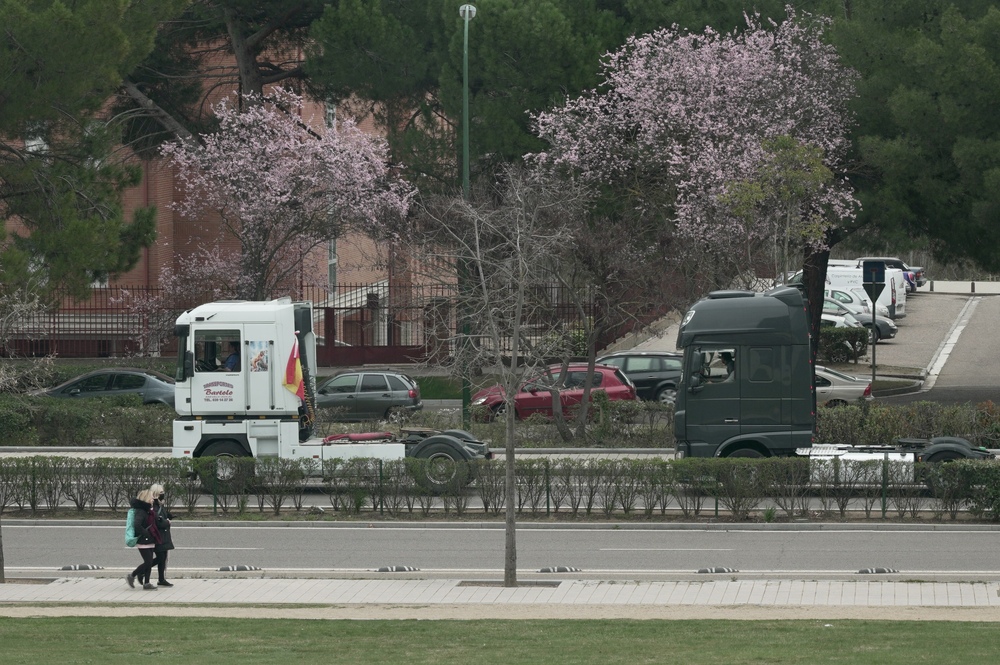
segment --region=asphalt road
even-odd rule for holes
[[[882,398],[894,404],[926,400],[944,403],[955,403],[992,401],[1000,404],[1000,337],[995,333],[1000,327],[1000,295],[964,296],[930,293],[923,293],[907,300],[908,316],[902,321],[896,340],[877,346],[876,359],[878,364],[924,368],[929,372],[921,393]]]
[[[640,579],[666,573],[691,574],[703,568],[726,567],[745,573],[761,572],[828,575],[853,574],[864,568],[891,568],[903,574],[996,574],[996,531],[973,528],[892,530],[846,527],[842,530],[733,528],[723,530],[634,528],[520,527],[517,534],[518,570],[532,571],[559,566],[577,568],[583,573],[630,576]],[[251,565],[272,572],[321,572],[336,573],[374,571],[383,566],[410,566],[424,573],[494,572],[503,570],[504,533],[502,524],[480,525],[401,527],[359,525],[355,527],[291,526],[185,526],[178,520],[173,527],[176,549],[170,555],[169,566],[178,571],[215,571],[224,566]],[[122,545],[122,526],[34,525],[6,522],[2,530],[7,571],[20,574],[54,571],[66,565],[88,564],[125,571],[139,562],[138,553]]]

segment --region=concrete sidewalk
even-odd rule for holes
[[[304,608],[336,607],[347,610],[368,609],[382,614],[395,607],[403,616],[418,617],[427,612],[464,617],[475,607],[477,616],[572,616],[604,615],[610,606],[623,610],[612,614],[620,616],[656,614],[661,610],[682,611],[694,608],[769,609],[798,608],[811,614],[895,618],[901,616],[897,610],[911,609],[913,618],[927,616],[928,609],[977,609],[962,619],[1000,620],[1000,582],[940,582],[773,579],[741,580],[715,578],[695,581],[609,581],[570,579],[544,581],[530,580],[515,588],[505,588],[495,581],[440,579],[334,579],[268,578],[260,576],[237,579],[175,578],[175,587],[146,591],[129,588],[123,579],[106,577],[70,577],[0,585],[0,615],[7,614],[15,604],[57,604],[63,608],[77,604],[113,607],[143,605],[198,607],[202,606]],[[871,612],[829,612],[836,609],[867,609]]]

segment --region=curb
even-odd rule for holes
[[[1000,524],[961,523],[841,522],[671,522],[660,523],[640,522],[585,522],[517,521],[517,530],[656,531],[714,531],[729,532],[752,531],[769,532],[782,531],[813,532],[863,531],[922,532],[950,532],[955,531],[1000,532]],[[382,521],[376,520],[336,521],[233,521],[177,520],[174,526],[186,528],[267,528],[368,529],[404,529],[505,530],[504,520],[439,521]],[[3,524],[13,526],[62,526],[117,527],[121,525],[121,519],[66,520],[62,519],[5,519]]]

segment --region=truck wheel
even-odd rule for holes
[[[418,471],[417,482],[426,489],[436,494],[449,490],[457,490],[467,485],[470,479],[470,469],[468,463],[459,452],[446,443],[433,443],[421,451],[418,459],[422,461]]]
[[[676,389],[672,386],[667,386],[658,391],[655,398],[657,402],[663,405],[672,405],[675,403],[676,395]]]
[[[215,457],[215,467],[208,473],[214,473],[214,477],[206,477],[205,472],[202,473],[202,485],[205,492],[232,493],[242,485],[246,485],[252,474],[252,468],[248,470],[243,463],[235,461],[239,458],[245,458],[249,456],[241,445],[234,441],[218,441],[208,445],[201,457]]]
[[[729,453],[724,457],[739,458],[763,458],[767,456],[755,448],[740,448]]]

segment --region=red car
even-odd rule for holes
[[[547,386],[557,383],[562,365],[554,365],[547,368],[544,373],[523,384],[514,400],[517,419],[524,419],[536,414],[552,417],[552,398]],[[590,391],[604,391],[610,400],[637,400],[635,386],[619,368],[608,365],[596,365]],[[560,392],[561,402],[564,414],[570,416],[576,406],[582,402],[587,371],[587,364],[570,364],[567,377]],[[472,400],[473,407],[486,407],[488,411],[484,418],[489,419],[503,413],[505,408],[503,387],[498,384],[475,393]]]

